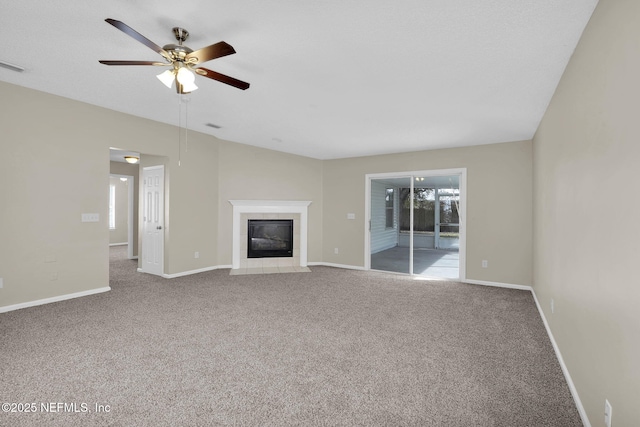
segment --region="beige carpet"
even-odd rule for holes
[[[1,402],[37,403],[36,413],[0,413],[1,426],[509,426],[580,426],[580,420],[530,292],[445,282],[419,281],[396,275],[316,267],[309,273],[231,276],[227,269],[171,280],[135,273],[136,262],[119,258],[116,248],[111,263],[112,292],[0,314],[0,344]],[[53,407],[61,412],[43,412],[42,402]],[[110,412],[95,412],[98,404]]]

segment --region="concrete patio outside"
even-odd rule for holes
[[[424,276],[451,279],[459,279],[459,254],[458,250],[435,249],[428,249],[414,248],[414,274]],[[410,252],[408,247],[403,247],[397,246],[371,255],[371,269],[403,273],[409,274],[409,268]]]

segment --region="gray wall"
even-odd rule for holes
[[[600,0],[550,104],[533,141],[534,155],[534,288],[592,425],[601,426],[606,398],[613,406],[613,426],[636,426],[640,419],[640,288],[636,269],[640,256],[640,200],[637,196],[640,165],[640,106],[640,2],[633,0]],[[555,309],[551,314],[550,302],[553,298]]]
[[[367,174],[425,170],[467,168],[467,258],[466,265],[467,279],[522,285],[532,285],[531,259],[532,255],[532,154],[530,141],[523,141],[461,148],[332,160],[324,161],[323,182],[323,262],[360,267],[364,266],[364,248],[365,178]],[[356,220],[347,220],[346,213],[356,213]],[[489,260],[489,268],[481,268],[481,260]],[[334,254],[335,247],[339,248],[339,254]]]

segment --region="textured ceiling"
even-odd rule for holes
[[[154,78],[162,69],[155,67],[110,67],[97,63],[102,59],[163,60],[158,54],[105,22],[105,18],[119,19],[160,46],[175,42],[171,28],[180,25],[191,33],[185,44],[195,50],[222,40],[232,45],[238,53],[201,64],[206,67],[252,84],[245,92],[199,76],[196,82],[200,89],[187,96],[188,128],[227,140],[323,159],[525,140],[532,138],[577,42],[598,0],[432,0],[370,1],[250,0],[216,1],[207,0],[157,1],[106,0],[99,2],[78,1],[0,0],[0,59],[26,68],[22,73],[0,68],[0,80],[177,126],[181,98]]]

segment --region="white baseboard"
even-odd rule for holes
[[[532,291],[532,287],[530,286],[513,284],[496,282],[485,281],[469,279],[466,279],[461,282],[465,283],[486,286],[497,287],[522,290]]]
[[[168,274],[163,274],[162,277],[171,279],[172,278],[182,277],[205,272],[221,269],[230,269],[233,267],[230,265],[220,265],[218,266],[214,266],[193,270],[178,273]]]
[[[575,403],[584,427],[591,427],[589,420],[574,383],[573,382],[568,369],[564,361],[559,348],[555,340],[536,294],[532,287],[531,292],[533,296],[544,325],[551,342],[557,358]]]
[[[164,274],[160,277],[172,279],[173,278],[181,277],[199,273],[221,269],[231,269],[234,267],[231,265],[218,265],[220,266],[215,266],[194,270],[177,273],[169,274]],[[363,267],[330,263],[318,262],[308,262],[306,266],[326,266],[347,269],[360,270],[364,270]],[[145,272],[138,267],[138,272]]]
[[[323,266],[339,268],[355,270],[365,270],[365,268],[360,266],[347,265],[341,264],[322,262],[309,262],[308,261],[307,266]]]
[[[100,288],[69,294],[62,295],[33,301],[26,302],[8,306],[0,307],[0,313],[2,313],[16,310],[31,307],[72,299],[91,295],[106,292],[111,290],[111,288],[107,286],[107,287]]]
[[[230,269],[233,267],[230,265],[221,265],[217,266],[214,266],[176,273],[168,274],[164,273],[158,277],[161,277],[169,279],[187,276],[200,273],[221,269]],[[147,273],[142,269],[137,267],[137,272],[142,273]]]

